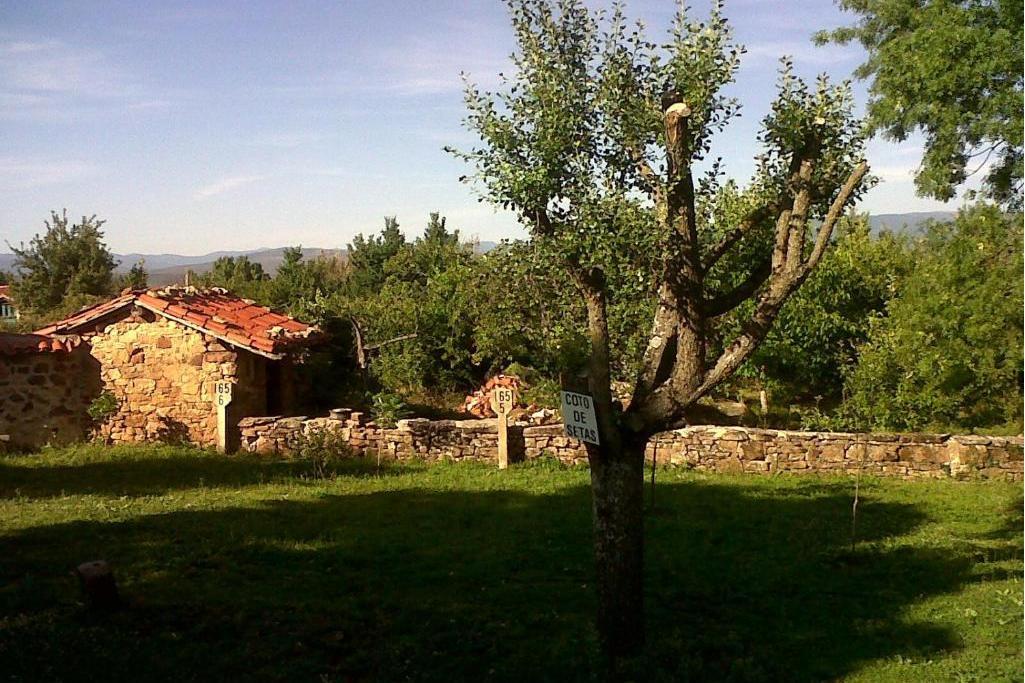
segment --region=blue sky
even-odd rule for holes
[[[467,147],[474,141],[462,128],[461,70],[485,86],[493,85],[513,47],[504,3],[495,0],[161,3],[0,0],[0,251],[39,232],[50,209],[66,207],[72,215],[97,214],[107,220],[107,241],[114,251],[198,253],[300,243],[320,247],[342,247],[355,233],[379,230],[383,216],[395,214],[408,235],[421,231],[429,211],[440,210],[462,234],[488,240],[524,235],[511,216],[481,204],[458,179],[468,168],[442,151],[443,144]],[[727,0],[726,12],[747,52],[734,90],[743,103],[742,117],[717,139],[713,152],[724,157],[728,174],[745,181],[751,173],[758,123],[771,102],[779,55],[792,54],[799,73],[809,78],[822,71],[846,79],[864,56],[857,47],[814,47],[809,36],[816,30],[851,22],[827,0]],[[869,148],[869,162],[884,182],[867,195],[860,208],[883,214],[957,207],[915,197],[910,175],[921,160],[920,140],[899,145],[875,140]],[[635,0],[627,4],[628,15],[646,20],[649,36],[663,35],[675,8],[671,0]],[[704,14],[707,1],[696,0],[694,12]],[[857,86],[859,106],[866,100],[864,84]]]

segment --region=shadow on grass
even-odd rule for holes
[[[596,676],[589,490],[577,485],[548,496],[508,491],[432,491],[415,489],[262,504],[257,507],[173,512],[116,523],[80,522],[37,527],[3,539],[0,554],[2,622],[0,656],[12,678],[134,680],[144,671],[148,680],[594,680]],[[809,681],[839,678],[871,660],[914,650],[926,654],[957,647],[955,635],[932,624],[908,622],[901,613],[912,603],[974,582],[970,558],[879,542],[912,532],[925,518],[916,506],[863,499],[859,510],[860,548],[849,550],[849,495],[845,488],[824,486],[811,493],[695,481],[663,485],[659,493],[660,513],[648,520],[647,573],[649,648],[643,664],[644,680]],[[117,614],[94,618],[82,612],[68,569],[97,556],[110,560],[132,607]]]
[[[186,457],[141,457],[133,455],[119,459],[43,467],[15,464],[0,459],[0,499],[26,498],[38,499],[71,495],[148,496],[200,487],[217,488],[239,488],[292,478],[313,478],[313,463],[267,457],[241,455],[229,457],[203,451],[190,451]],[[327,471],[334,476],[396,475],[412,469],[396,464],[378,469],[372,459],[350,458],[330,464]]]

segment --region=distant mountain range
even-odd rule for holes
[[[198,256],[179,256],[171,254],[150,255],[144,254],[117,255],[121,262],[117,271],[127,271],[133,264],[142,260],[147,271],[149,285],[156,286],[184,282],[187,271],[191,270],[198,274],[203,274],[211,270],[215,261],[219,258],[227,256],[246,256],[251,261],[260,264],[267,273],[275,274],[283,261],[285,247],[236,252],[224,251]],[[345,249],[311,248],[303,247],[304,258],[311,259],[320,257],[345,259],[347,253]]]
[[[134,264],[142,260],[149,275],[149,283],[155,287],[184,281],[186,272],[190,270],[200,274],[208,272],[218,258],[228,256],[246,256],[253,262],[260,263],[267,272],[274,274],[282,263],[285,247],[235,251],[219,251],[193,256],[163,253],[159,254],[145,254],[139,253],[115,254],[115,258],[119,261],[118,272],[126,272]],[[877,234],[885,230],[898,233],[913,234],[920,232],[925,223],[932,220],[943,221],[952,219],[956,214],[949,211],[870,215],[870,225],[873,232]],[[304,258],[315,258],[319,256],[345,258],[347,253],[345,249],[303,247]],[[0,270],[13,270],[14,254],[0,252]],[[483,253],[492,249],[498,244],[490,241],[480,241],[477,249]]]
[[[936,211],[934,212],[921,212],[894,214],[886,214],[870,215],[869,224],[873,233],[877,234],[885,230],[896,233],[907,234],[916,234],[922,231],[924,224],[930,221],[944,222],[952,220],[957,214],[953,211]]]

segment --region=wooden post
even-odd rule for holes
[[[122,603],[113,574],[107,562],[102,560],[98,560],[79,564],[75,571],[79,579],[82,592],[90,608],[98,610],[113,610],[121,607]]]
[[[491,398],[491,405],[497,416],[498,448],[498,469],[507,469],[509,462],[508,429],[508,414],[514,407],[516,403],[516,397],[515,390],[510,387],[494,387]]]
[[[233,396],[233,383],[226,381],[215,382],[215,403],[217,411],[217,449],[219,453],[231,453],[237,449],[236,426],[233,422],[230,407]]]

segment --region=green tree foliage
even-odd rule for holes
[[[409,243],[398,229],[397,220],[389,218],[379,237],[358,235],[350,246],[350,271],[329,304],[334,315],[354,322],[363,336],[363,343],[374,350],[369,364],[375,381],[390,391],[408,394],[428,389],[470,385],[480,377],[481,369],[474,357],[473,320],[464,297],[476,294],[463,284],[472,276],[473,252],[469,245],[460,242],[458,231],[449,231],[444,218],[435,213],[431,216],[424,235]]]
[[[144,261],[140,260],[134,264],[127,273],[119,278],[119,289],[129,288],[134,290],[145,289],[148,285],[148,272],[146,271]]]
[[[202,287],[222,287],[238,295],[267,303],[267,284],[270,279],[270,275],[264,271],[262,264],[250,260],[247,255],[240,256],[226,256],[216,259],[210,271],[201,275],[190,274],[190,280],[194,285]]]
[[[886,316],[874,321],[867,343],[859,349],[859,361],[847,379],[848,398],[842,410],[850,425],[860,428],[915,430],[927,428],[970,429],[1007,423],[1020,425],[1022,410],[1023,329],[1022,324],[1023,296],[1022,215],[1005,215],[991,205],[962,211],[953,224],[933,224],[925,238],[913,248],[914,265],[897,297],[889,303]]]
[[[305,260],[301,246],[285,249],[283,260],[269,286],[268,300],[272,307],[281,308],[302,319],[315,322],[321,322],[324,315],[324,299],[343,283],[346,272],[334,258],[321,257]]]
[[[347,247],[348,256],[351,272],[346,288],[353,294],[371,293],[379,289],[386,280],[385,264],[406,245],[406,239],[401,231],[396,216],[385,217],[385,227],[378,236],[365,237],[362,233],[357,235]]]
[[[79,223],[71,225],[65,209],[62,213],[52,212],[50,220],[45,221],[46,233],[34,236],[27,246],[23,243],[18,247],[11,247],[15,257],[14,265],[18,278],[14,285],[15,295],[20,307],[35,312],[45,312],[57,308],[69,298],[79,301],[98,296],[105,296],[112,293],[114,283],[113,272],[117,264],[104,242],[101,228],[105,221],[84,215]]]
[[[926,138],[925,154],[915,182],[921,194],[949,200],[970,174],[986,168],[985,194],[1001,203],[1020,208],[1022,200],[1023,120],[1023,6],[1021,0],[838,0],[839,6],[860,16],[856,25],[818,34],[818,42],[860,42],[868,52],[868,60],[857,70],[858,77],[870,79],[869,126],[893,140],[904,140],[912,131],[922,131]]]

